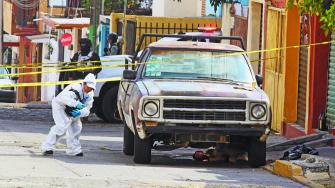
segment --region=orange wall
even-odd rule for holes
[[[285,83],[285,88],[284,117],[285,121],[289,123],[294,123],[297,119],[297,110],[298,90],[298,86],[299,64],[299,48],[290,48],[286,50],[286,65],[285,74],[286,78]],[[287,27],[286,46],[300,45],[300,19],[298,7],[294,6],[296,7],[289,8],[287,12]]]

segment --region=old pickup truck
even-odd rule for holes
[[[215,147],[222,145],[242,146],[242,150],[248,153],[248,160],[251,166],[257,167],[266,164],[266,141],[259,138],[268,131],[271,121],[271,111],[269,99],[265,92],[261,89],[262,77],[254,74],[247,56],[242,48],[228,44],[191,41],[185,40],[183,41],[160,41],[152,43],[146,47],[138,58],[134,58],[132,66],[126,66],[119,88],[117,103],[119,115],[124,123],[124,141],[123,152],[127,155],[134,155],[134,163],[151,163],[151,149],[169,148],[174,149],[181,147],[191,147],[202,148]],[[144,34],[138,46],[142,45],[144,38],[150,36],[183,38],[185,35],[168,35]],[[242,38],[236,37],[221,37],[214,38],[225,40],[238,40],[243,44]]]

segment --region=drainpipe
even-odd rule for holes
[[[0,4],[0,64],[3,64],[3,61],[2,63],[3,59],[3,1],[1,1]]]

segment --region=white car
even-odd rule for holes
[[[117,110],[117,98],[118,90],[120,82],[125,66],[124,66],[126,59],[130,59],[128,55],[115,55],[111,56],[104,56],[100,57],[101,62],[102,66],[102,70],[97,74],[97,79],[113,79],[113,81],[102,82],[98,82],[96,88],[94,98],[94,104],[93,108],[96,115],[100,118],[107,122],[113,123],[120,121],[116,118],[115,119],[115,114],[118,115]]]
[[[13,87],[0,87],[0,102],[16,102],[16,92]],[[15,84],[15,80],[17,80],[17,77],[1,76],[0,77],[0,84]],[[6,74],[10,73],[9,72],[6,68],[0,67],[0,75]]]

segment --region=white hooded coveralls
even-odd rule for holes
[[[66,153],[69,155],[75,155],[82,152],[80,143],[79,138],[82,129],[82,125],[80,117],[87,117],[93,104],[93,100],[94,92],[92,91],[86,94],[83,91],[83,84],[70,84],[52,100],[52,113],[55,124],[51,129],[46,139],[42,144],[42,151],[55,150],[54,145],[58,142],[60,138],[66,134],[66,138],[67,148]],[[80,110],[81,114],[76,118],[70,117],[65,113],[65,106],[76,107],[78,103],[77,96],[73,91],[68,90],[73,89],[78,91],[82,99],[87,99],[82,103],[86,106]]]

